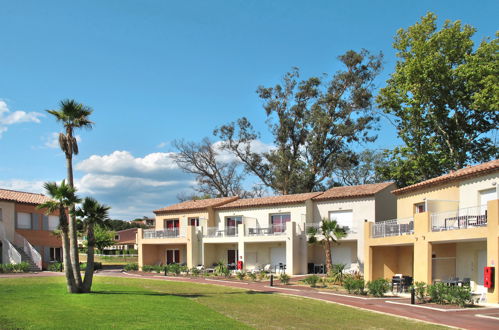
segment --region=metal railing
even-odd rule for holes
[[[23,249],[24,253],[28,256],[39,269],[42,269],[42,258],[39,252],[21,235],[17,233],[15,233],[14,244],[19,247]]]
[[[223,228],[225,229],[221,229],[218,227],[209,227],[208,226],[207,231],[204,235],[204,237],[233,237],[238,236],[238,227],[234,226],[230,226],[228,227]]]
[[[285,224],[280,224],[272,225],[269,227],[250,227],[246,229],[246,236],[266,236],[281,235],[285,235],[286,233],[286,224],[284,223]]]
[[[414,221],[412,217],[408,218],[387,220],[379,222],[373,224],[372,228],[371,237],[375,238],[393,236],[399,236],[405,234],[414,234]]]
[[[151,239],[172,238],[183,237],[180,232],[179,228],[174,228],[172,229],[155,230],[153,229],[147,230],[143,230],[143,233],[142,238],[145,239]]]
[[[443,212],[433,213],[430,215],[431,223],[431,231],[437,231],[454,230],[478,227],[483,227],[487,225],[487,205],[481,205]]]

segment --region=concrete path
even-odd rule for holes
[[[259,282],[251,282],[232,280],[222,280],[199,277],[193,278],[164,276],[159,274],[124,273],[117,269],[97,271],[96,276],[108,276],[186,282],[210,284],[256,291],[296,296],[349,306],[366,310],[401,317],[466,329],[499,330],[499,307],[469,309],[457,311],[453,309],[443,311],[432,309],[426,306],[420,307],[407,305],[405,299],[395,298],[376,298],[354,297],[301,286],[269,286],[269,281]],[[61,276],[63,273],[42,272],[35,274],[0,275],[0,279],[7,277],[46,276]]]

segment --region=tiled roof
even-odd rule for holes
[[[4,200],[22,203],[35,204],[41,204],[45,202],[50,200],[50,198],[42,194],[33,193],[17,191],[4,189],[0,189],[0,200]]]
[[[239,199],[230,203],[217,207],[217,209],[230,209],[248,207],[254,207],[274,205],[302,203],[309,199],[310,199],[323,193],[321,192],[314,192],[308,193],[276,196],[256,198]]]
[[[206,199],[195,200],[191,200],[172,205],[153,211],[155,213],[176,212],[192,210],[198,210],[205,209],[209,207],[214,207],[222,205],[233,201],[238,199],[240,197],[235,196],[231,197],[227,197]]]
[[[493,160],[488,162],[473,166],[469,166],[449,173],[441,176],[424,181],[402,188],[393,191],[394,194],[399,194],[407,192],[413,191],[435,185],[456,181],[463,180],[469,178],[483,175],[494,172],[499,171],[499,160]]]
[[[340,199],[357,197],[361,197],[370,196],[374,195],[380,191],[394,184],[393,182],[384,182],[386,183],[366,184],[365,185],[349,186],[335,187],[330,189],[326,191],[322,194],[312,199],[317,200]]]

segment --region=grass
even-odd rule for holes
[[[435,329],[439,327],[419,322],[363,311],[348,307],[302,298],[257,292],[211,285],[153,280],[106,277],[96,277],[93,294],[71,295],[65,292],[64,277],[37,277],[35,278],[20,278],[0,279],[0,296],[3,302],[0,312],[0,329],[23,328],[148,328],[201,328],[205,329],[218,328],[238,329],[253,328],[309,328],[362,329],[366,328],[389,329],[409,328],[414,329]]]

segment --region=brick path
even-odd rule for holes
[[[204,278],[166,277],[159,274],[143,275],[144,274],[123,273],[118,270],[104,270],[95,274],[98,276],[109,276],[174,281],[200,283],[225,286],[257,291],[290,295],[314,299],[359,308],[366,310],[439,324],[466,329],[495,330],[499,330],[499,307],[495,308],[486,308],[468,309],[460,311],[456,311],[452,310],[442,311],[405,305],[406,300],[394,298],[372,299],[332,294],[328,292],[324,293],[319,290],[306,287],[286,286],[278,286],[270,287],[268,281],[262,282],[250,282],[223,280]],[[64,275],[61,273],[44,272],[35,274],[0,275],[0,279],[5,277],[50,276],[59,276]]]

